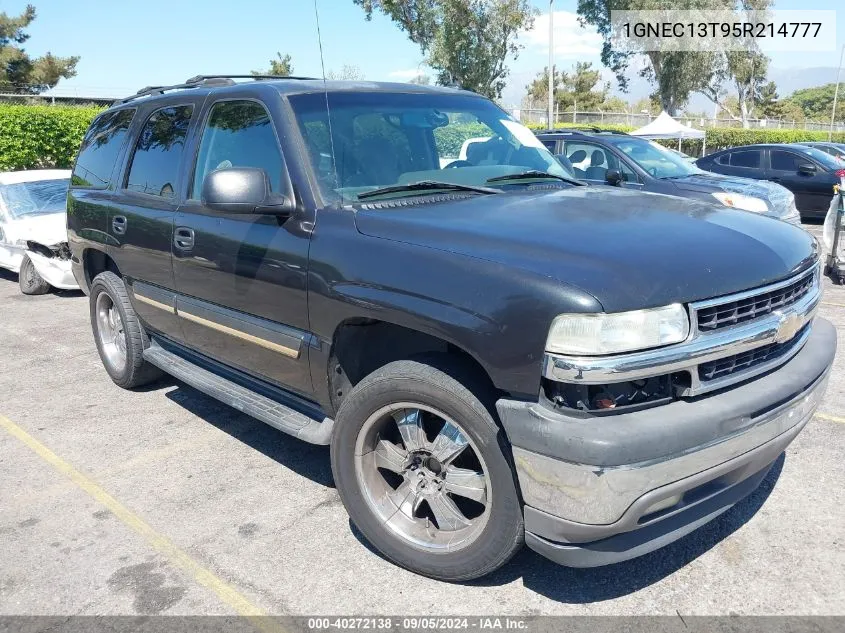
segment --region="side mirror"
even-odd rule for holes
[[[817,169],[815,165],[810,163],[803,163],[798,166],[798,172],[800,175],[811,176],[817,174]]]
[[[203,182],[201,198],[204,205],[220,212],[247,214],[270,214],[285,218],[291,214],[295,206],[292,198],[271,191],[269,179],[264,169],[247,167],[217,169],[208,174]]]
[[[605,178],[607,184],[614,186],[620,186],[624,181],[623,175],[617,170],[613,169],[608,169],[606,173]]]

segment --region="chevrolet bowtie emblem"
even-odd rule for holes
[[[775,338],[775,343],[783,343],[792,339],[803,326],[803,319],[797,314],[789,314],[791,315],[782,316],[779,322]]]

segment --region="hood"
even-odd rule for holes
[[[66,212],[59,212],[49,214],[24,216],[16,219],[6,225],[5,229],[9,240],[13,242],[17,240],[31,240],[47,246],[52,246],[67,241]]]
[[[357,230],[366,235],[434,248],[522,269],[575,286],[593,295],[608,313],[711,298],[775,282],[811,264],[816,258],[816,242],[807,232],[781,221],[694,200],[608,187],[589,186],[549,192],[520,192],[477,196],[457,201],[396,208],[368,208],[356,211]]]
[[[701,172],[678,178],[673,178],[672,181],[680,190],[707,193],[722,191],[736,193],[760,198],[766,201],[775,215],[782,215],[790,208],[793,198],[792,192],[780,185],[772,182],[706,172]]]

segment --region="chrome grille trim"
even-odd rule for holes
[[[702,334],[753,320],[794,304],[818,286],[818,268],[815,266],[791,278],[759,288],[690,304],[693,329]],[[758,303],[763,304],[757,308]]]
[[[567,356],[547,352],[544,357],[542,373],[544,377],[555,381],[579,384],[603,384],[641,379],[678,372],[688,372],[691,385],[682,391],[681,396],[695,396],[740,382],[771,370],[785,363],[800,351],[809,336],[821,296],[818,264],[812,268],[779,283],[749,291],[690,304],[691,334],[684,342],[656,349],[610,356]],[[785,287],[809,275],[815,276],[810,290],[793,303],[753,319],[729,326],[701,332],[697,329],[696,310],[703,306],[714,306]],[[793,345],[775,358],[765,360],[741,370],[702,381],[698,369],[700,365],[738,355],[769,345],[793,341]],[[792,334],[784,339],[784,332]]]

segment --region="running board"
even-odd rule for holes
[[[267,397],[216,374],[165,349],[153,341],[143,354],[145,360],[185,383],[214,398],[275,428],[312,444],[329,445],[334,421],[327,417],[319,421]]]

